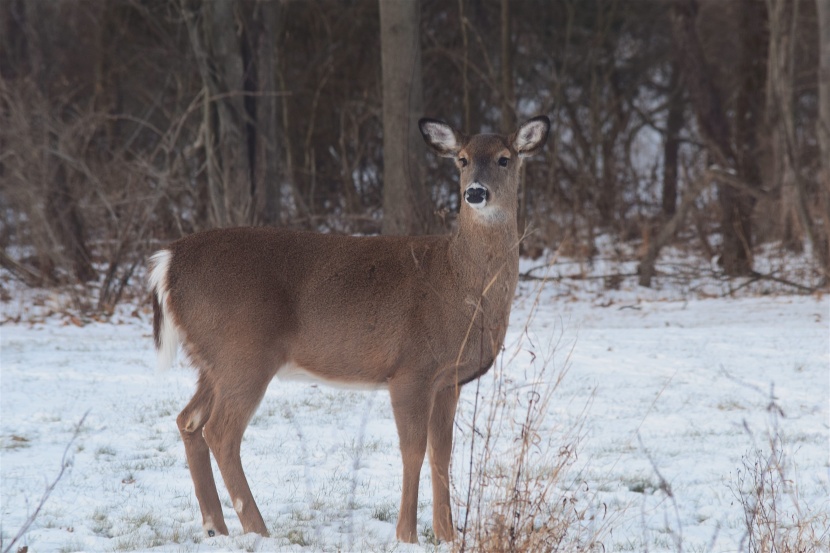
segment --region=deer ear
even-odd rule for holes
[[[445,122],[431,119],[424,118],[419,121],[419,127],[425,141],[438,155],[445,157],[454,157],[461,149],[464,139],[463,135]]]
[[[550,128],[550,119],[546,116],[537,116],[522,124],[512,137],[512,145],[519,155],[523,157],[533,155],[545,144]]]

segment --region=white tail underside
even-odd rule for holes
[[[175,363],[179,341],[179,331],[175,325],[168,307],[168,273],[171,256],[170,250],[160,250],[149,259],[152,267],[148,281],[151,292],[156,294],[162,315],[159,337],[159,343],[157,347],[157,369],[161,371],[168,370]]]

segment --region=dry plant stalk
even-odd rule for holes
[[[778,423],[783,414],[772,393],[768,409],[772,421],[766,437],[766,449],[756,445],[742,459],[743,469],[738,469],[731,486],[733,493],[743,509],[746,532],[738,550],[752,553],[815,553],[830,550],[830,515],[826,512],[816,512],[803,504],[796,482],[789,473],[791,462],[785,453],[784,439]]]
[[[553,370],[554,343],[540,356],[534,356],[528,370],[530,384],[514,387],[504,373],[505,367],[511,365],[520,351],[528,348],[522,342],[529,336],[527,327],[538,305],[538,295],[513,356],[506,360],[502,356],[493,371],[494,385],[482,409],[478,401],[480,384],[478,384],[472,421],[470,450],[465,459],[469,474],[466,492],[454,494],[463,497],[460,506],[465,515],[458,517],[461,533],[451,551],[546,552],[560,551],[577,552],[602,550],[599,540],[601,522],[587,495],[589,490],[574,485],[567,477],[568,469],[575,462],[588,405],[573,425],[552,433],[545,425],[545,416],[555,393],[566,376],[568,363],[558,373]]]

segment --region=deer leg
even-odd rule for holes
[[[402,495],[396,534],[398,540],[410,543],[418,543],[417,530],[417,510],[420,473],[426,450],[429,407],[431,396],[423,391],[427,388],[420,383],[410,381],[404,382],[392,380],[389,385],[392,407],[398,432],[403,465],[403,476]]]
[[[449,490],[449,467],[452,449],[453,425],[458,398],[459,389],[455,386],[451,386],[437,393],[432,407],[429,422],[428,434],[429,454],[433,495],[433,526],[436,537],[441,541],[452,542],[455,537],[455,531],[453,526]]]
[[[177,418],[177,423],[184,445],[188,464],[202,516],[204,530],[210,537],[217,533],[227,535],[228,531],[224,520],[211,465],[209,449],[202,433],[203,427],[210,416],[213,399],[213,392],[211,384],[207,382],[204,376],[200,375],[196,392],[191,400]]]
[[[251,417],[255,411],[264,395],[269,379],[253,377],[249,374],[228,373],[235,377],[232,382],[226,383],[224,387],[217,386],[218,390],[232,390],[233,393],[217,394],[215,398],[211,416],[204,428],[204,437],[218,464],[221,474],[245,533],[254,532],[266,537],[269,535],[262,517],[253,497],[242,466],[240,454],[242,437]]]

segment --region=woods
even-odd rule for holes
[[[469,133],[502,131],[535,114],[549,114],[553,123],[548,151],[526,166],[518,212],[525,256],[558,249],[591,260],[601,235],[639,251],[639,283],[648,287],[660,275],[655,265],[667,245],[709,260],[728,278],[754,274],[753,253],[762,246],[809,255],[817,281],[825,282],[830,266],[830,6],[827,0],[534,1],[478,0],[400,2],[393,0],[313,1],[1,0],[0,13],[0,265],[27,285],[70,287],[80,308],[107,312],[122,299],[150,250],[195,230],[233,225],[272,225],[344,233],[447,233],[460,204],[452,168],[425,153],[413,121],[422,116],[441,118]]]

